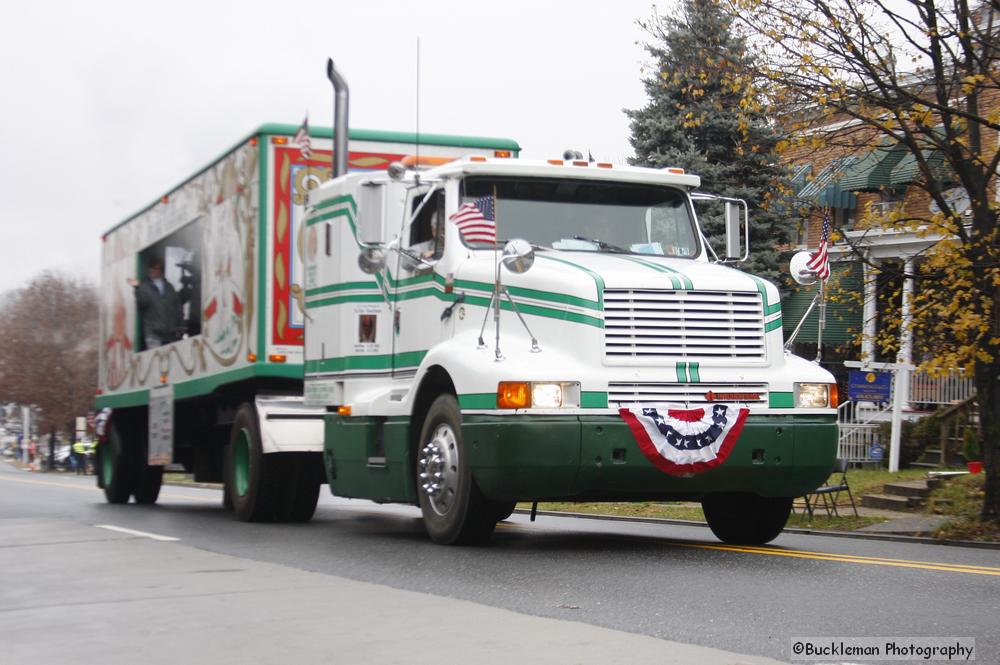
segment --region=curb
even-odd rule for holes
[[[1000,542],[956,540],[945,540],[928,537],[891,534],[881,534],[797,528],[786,528],[782,532],[796,535],[825,536],[842,538],[918,544],[925,544],[982,549],[1000,550]],[[620,516],[557,511],[537,510],[536,515],[571,517],[581,519],[684,526],[708,527],[707,522],[664,518]],[[530,510],[517,508],[514,512],[519,514],[530,515]]]

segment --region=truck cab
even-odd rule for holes
[[[700,500],[713,531],[725,542],[762,543],[777,537],[787,520],[792,499],[819,486],[830,472],[836,453],[835,382],[828,372],[783,350],[780,301],[776,286],[718,260],[701,233],[692,196],[701,179],[678,169],[653,169],[571,160],[532,161],[473,156],[449,161],[411,160],[382,172],[343,175],[316,189],[310,200],[306,265],[305,401],[325,410],[324,465],[331,490],[336,495],[419,504],[430,538],[443,544],[484,540],[518,501]]]

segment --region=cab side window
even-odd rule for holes
[[[410,226],[409,241],[409,248],[423,258],[439,259],[443,253],[445,212],[445,196],[444,191],[439,189],[433,192],[428,200]],[[412,215],[422,204],[425,197],[418,195],[411,200],[410,214]]]

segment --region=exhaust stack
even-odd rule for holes
[[[334,140],[333,177],[337,178],[347,173],[348,167],[348,123],[349,89],[346,81],[335,68],[332,58],[328,58],[327,74],[334,90]]]

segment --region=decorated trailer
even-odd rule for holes
[[[332,131],[320,129],[298,134],[295,126],[269,124],[259,128],[216,160],[102,236],[100,377],[97,407],[111,409],[106,438],[97,451],[98,482],[110,503],[151,503],[157,500],[165,465],[180,465],[200,481],[225,482],[224,503],[243,520],[306,520],[312,515],[322,481],[323,411],[302,406],[303,342],[312,294],[307,288],[302,256],[315,251],[316,237],[306,233],[305,211],[311,192],[331,175]],[[405,133],[352,130],[340,157],[351,172],[377,173],[418,149],[456,157],[469,154],[517,154],[517,143],[504,139],[435,135],[419,136]]]
[[[375,173],[340,173],[313,192],[305,219],[305,403],[324,411],[324,465],[330,489],[336,495],[419,505],[429,537],[444,544],[483,541],[520,501],[700,501],[712,531],[726,543],[765,543],[779,535],[787,520],[793,499],[820,486],[833,468],[837,445],[836,388],[831,373],[784,350],[779,295],[775,285],[730,267],[746,256],[750,226],[745,203],[727,199],[727,249],[718,258],[700,231],[694,201],[700,178],[677,169],[649,169],[570,159],[540,161],[501,159],[485,154],[455,159],[423,155]]]

